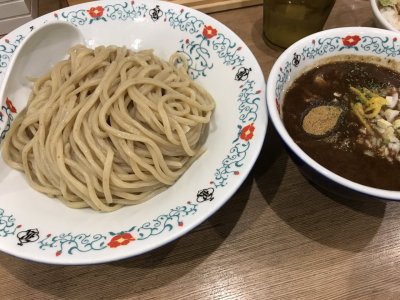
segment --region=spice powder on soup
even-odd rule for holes
[[[364,61],[347,59],[343,61],[332,61],[321,64],[305,72],[293,82],[286,92],[282,108],[283,121],[289,134],[300,148],[318,163],[333,172],[345,178],[364,185],[389,190],[400,190],[399,172],[400,168],[400,73],[379,64],[369,63],[373,60],[366,56]]]
[[[343,111],[340,107],[336,106],[328,105],[322,105],[310,109],[308,113],[304,117],[302,126],[305,132],[312,135],[318,136],[322,136],[328,133],[334,129]]]

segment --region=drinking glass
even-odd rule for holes
[[[323,27],[336,0],[264,0],[263,33],[263,37],[267,44],[281,48],[286,48],[298,40],[312,33],[320,31]]]

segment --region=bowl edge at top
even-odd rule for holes
[[[294,141],[290,136],[283,124],[275,93],[276,82],[278,78],[279,72],[285,62],[300,50],[304,49],[306,44],[310,44],[319,38],[328,38],[334,36],[364,35],[367,33],[371,35],[384,36],[388,36],[398,40],[399,38],[398,32],[383,29],[368,27],[341,27],[318,32],[308,36],[298,41],[285,50],[278,58],[275,62],[268,77],[267,84],[267,106],[270,120],[284,144],[290,149],[289,154],[296,156],[297,161],[299,160],[320,175],[354,192],[374,198],[385,200],[395,200],[400,201],[400,191],[387,190],[370,187],[352,181],[332,172],[318,163],[305,153]],[[284,89],[280,97],[281,101],[286,90]],[[321,58],[317,58],[313,61],[317,61]],[[292,82],[293,78],[287,81]]]
[[[371,7],[373,14],[374,18],[374,22],[376,26],[381,28],[397,32],[400,32],[400,30],[393,26],[382,14],[379,9],[378,3],[378,0],[370,0]]]

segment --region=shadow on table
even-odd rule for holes
[[[256,183],[262,195],[274,213],[296,231],[312,240],[330,247],[356,252],[361,251],[374,237],[380,226],[385,213],[386,202],[367,200],[350,200],[338,197],[321,190],[305,180],[287,155],[277,134],[271,123],[268,127],[267,139],[262,152],[253,171]],[[264,64],[264,73],[267,81],[269,68],[281,52],[266,46],[262,38],[262,18],[255,20],[252,30],[253,49],[260,62]],[[353,22],[354,12],[350,6],[346,4],[341,13],[345,13],[347,17],[338,23]],[[369,19],[364,21],[360,19],[356,21],[370,26]]]
[[[134,295],[138,295],[147,291],[160,288],[191,272],[196,272],[196,267],[200,264],[219,247],[229,235],[237,223],[247,203],[253,178],[250,176],[238,191],[224,206],[205,222],[181,238],[167,245],[143,255],[120,261],[104,264],[84,266],[61,266],[47,265],[21,260],[16,261],[14,258],[0,255],[0,262],[3,268],[19,280],[41,293],[48,294],[52,297],[74,299],[116,299]]]
[[[270,138],[275,148],[265,160],[264,165],[259,165],[255,173],[255,179],[261,193],[273,212],[288,225],[301,234],[321,244],[334,248],[355,252],[362,251],[376,235],[385,214],[386,203],[381,201],[367,200],[352,200],[336,196],[322,190],[306,180],[287,156],[272,124],[269,131]],[[284,180],[284,185],[280,186],[281,180]],[[286,168],[291,171],[285,173]]]
[[[253,172],[258,187],[263,194],[264,198],[267,196],[272,199],[278,191],[284,178],[286,171],[288,158],[283,148],[280,140],[272,124],[269,123],[263,148],[255,165]]]

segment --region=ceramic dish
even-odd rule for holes
[[[375,25],[380,28],[386,29],[394,31],[398,31],[400,30],[396,28],[381,12],[378,5],[378,0],[370,0],[371,7],[373,12]]]
[[[190,68],[191,76],[206,88],[216,99],[216,107],[206,145],[207,152],[167,191],[142,204],[123,208],[111,213],[99,213],[88,209],[76,210],[68,208],[58,201],[38,193],[29,187],[22,174],[11,169],[0,159],[0,250],[25,259],[54,264],[87,264],[107,262],[137,255],[159,247],[183,235],[205,220],[223,205],[240,186],[250,171],[261,149],[266,132],[267,120],[265,97],[265,84],[262,72],[255,58],[242,40],[221,23],[206,15],[185,7],[161,1],[119,1],[112,0],[88,3],[63,9],[39,18],[19,28],[0,40],[0,83],[13,53],[23,38],[36,28],[51,20],[65,20],[75,25],[83,32],[87,45],[91,47],[104,44],[125,45],[134,49],[154,48],[157,55],[167,58],[175,51],[183,51],[194,60]],[[9,127],[9,122],[23,107],[25,100],[8,98],[0,113],[0,131],[3,137]]]
[[[386,58],[400,62],[400,35],[396,32],[381,29],[362,27],[351,27],[347,28],[339,28],[323,31],[304,38],[286,49],[275,63],[269,75],[267,87],[267,103],[270,119],[287,148],[292,158],[298,165],[303,174],[321,187],[333,193],[350,198],[400,200],[400,192],[380,189],[359,184],[344,178],[332,172],[318,163],[304,152],[295,142],[286,130],[282,120],[282,108],[284,96],[291,83],[311,66],[316,66],[320,60],[339,55],[359,55]]]

